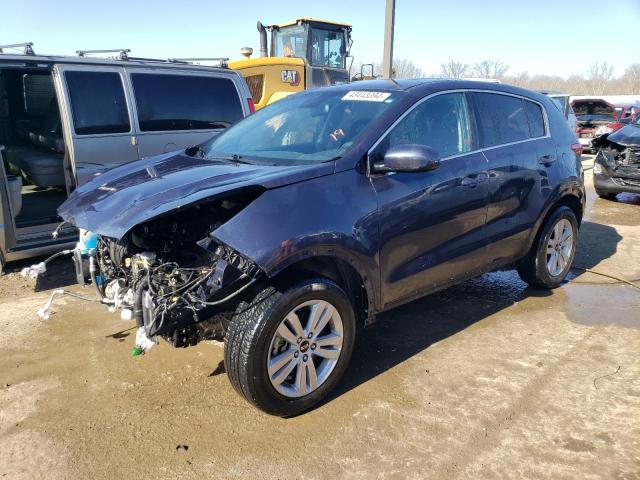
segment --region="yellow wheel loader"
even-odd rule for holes
[[[245,77],[252,95],[256,110],[293,93],[308,89],[349,82],[349,74],[347,63],[351,42],[351,25],[309,18],[302,18],[286,24],[264,26],[259,21],[257,25],[260,36],[260,57],[251,59],[252,48],[243,48],[242,53],[246,59],[230,62],[229,67],[238,71]],[[270,49],[267,44],[267,31],[271,36]]]

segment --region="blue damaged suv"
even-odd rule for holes
[[[103,302],[120,306],[137,321],[139,349],[149,349],[160,336],[175,346],[186,346],[208,338],[225,339],[225,369],[234,388],[255,406],[273,415],[292,416],[315,406],[338,384],[350,361],[358,322],[369,323],[378,313],[498,267],[515,264],[521,277],[531,285],[551,289],[562,283],[574,259],[585,199],[579,147],[563,116],[550,99],[538,93],[505,85],[453,80],[367,81],[308,91],[288,97],[248,117],[207,143],[120,166],[77,188],[58,212],[64,219],[97,236],[97,244],[90,250],[91,276]]]

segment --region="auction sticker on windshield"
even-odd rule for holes
[[[378,102],[382,102],[388,98],[392,94],[387,92],[365,91],[349,91],[346,95],[342,97],[343,101],[349,100],[354,101],[363,101]]]

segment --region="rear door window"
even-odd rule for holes
[[[72,112],[75,132],[79,135],[121,133],[130,132],[130,124],[126,100],[121,76],[118,72],[67,71],[64,74],[68,89]]]
[[[406,144],[418,144],[428,146],[436,150],[441,158],[469,152],[472,147],[469,116],[464,93],[449,93],[434,96],[421,103],[408,113],[389,133],[382,141],[373,153],[374,162],[381,159],[389,147]]]
[[[227,128],[243,118],[242,104],[235,85],[231,79],[221,77],[174,74],[132,73],[131,77],[135,95],[140,131],[161,131],[215,129]]]
[[[491,93],[485,93],[473,92],[477,128],[479,132],[480,141],[483,148],[530,139],[529,125],[525,109],[524,100],[518,97]]]

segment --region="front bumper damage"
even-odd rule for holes
[[[91,243],[81,241],[73,256],[79,283],[93,284],[102,302],[113,311],[120,310],[123,320],[135,319],[137,329],[135,354],[143,353],[156,343],[160,336],[176,347],[185,347],[206,339],[223,339],[230,319],[237,307],[263,275],[263,271],[253,262],[215,238],[213,232],[236,214],[259,195],[259,191],[240,191],[210,200],[137,225],[120,239],[83,232],[82,238],[91,238]]]
[[[206,246],[202,246],[201,262],[179,262],[155,252],[149,251],[136,252],[136,248],[106,237],[98,237],[96,249],[91,254],[91,263],[95,262],[94,284],[103,302],[109,305],[112,310],[120,309],[123,319],[135,319],[137,330],[136,347],[141,351],[146,351],[153,345],[158,337],[162,337],[175,347],[183,347],[195,344],[204,339],[223,339],[225,334],[228,322],[242,296],[262,275],[261,270],[251,262],[224,245],[215,245],[207,239]],[[80,261],[78,275],[87,278],[86,270]]]
[[[634,193],[640,193],[640,144],[636,144],[625,141],[618,143],[614,135],[604,136],[595,143],[599,149],[594,162],[594,185],[600,192],[615,193],[629,192]]]

